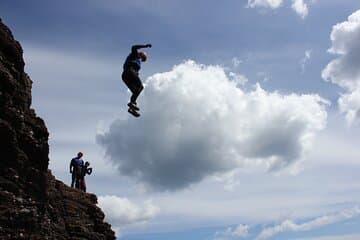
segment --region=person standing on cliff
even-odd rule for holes
[[[145,52],[141,51],[138,52],[138,49],[145,48],[151,48],[152,46],[150,43],[145,45],[133,45],[131,49],[131,53],[127,57],[123,65],[122,79],[126,85],[132,93],[129,104],[127,104],[129,108],[128,111],[131,114],[136,117],[140,116],[139,110],[140,110],[138,106],[136,101],[141,92],[144,88],[139,76],[139,71],[141,68],[141,62],[145,62],[147,59],[147,55]]]
[[[88,167],[90,166],[90,163],[87,161],[86,161],[82,169],[80,185],[80,189],[84,192],[86,192],[86,185],[85,176],[87,175],[91,175],[92,171],[92,168]]]
[[[80,184],[82,169],[84,165],[84,161],[82,159],[83,153],[81,152],[79,152],[76,157],[73,158],[70,163],[70,172],[72,175],[71,187],[73,188],[75,183],[75,188],[80,188]]]

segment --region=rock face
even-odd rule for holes
[[[30,108],[31,104],[31,91],[32,81],[24,71],[24,61],[22,55],[23,51],[19,43],[15,41],[11,32],[0,20],[0,154],[0,239],[59,239],[115,239],[114,233],[111,229],[110,225],[104,222],[104,213],[96,206],[97,200],[96,195],[84,193],[69,187],[55,179],[48,168],[49,159],[48,132],[44,122],[41,118],[37,117],[34,110]]]

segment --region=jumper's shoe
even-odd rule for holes
[[[137,111],[139,111],[140,110],[138,106],[137,108],[137,104],[132,102],[130,102],[126,105],[128,105],[128,107],[133,109]]]
[[[131,114],[135,117],[140,117],[140,113],[139,113],[133,108],[129,107],[128,112]]]

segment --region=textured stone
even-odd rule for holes
[[[10,30],[0,21],[0,154],[0,239],[59,239],[92,239],[96,240],[115,239],[115,235],[109,224],[104,222],[104,214],[97,205],[97,195],[85,193],[71,188],[55,178],[48,169],[49,157],[48,132],[44,122],[41,118],[37,117],[35,112],[31,107],[31,91],[32,81],[24,71],[23,51],[19,43],[14,38]]]

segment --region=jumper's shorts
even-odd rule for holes
[[[122,74],[122,79],[126,85],[130,90],[133,93],[137,93],[141,91],[144,88],[142,83],[139,77],[139,73],[133,69],[129,68],[131,69],[125,69]]]

